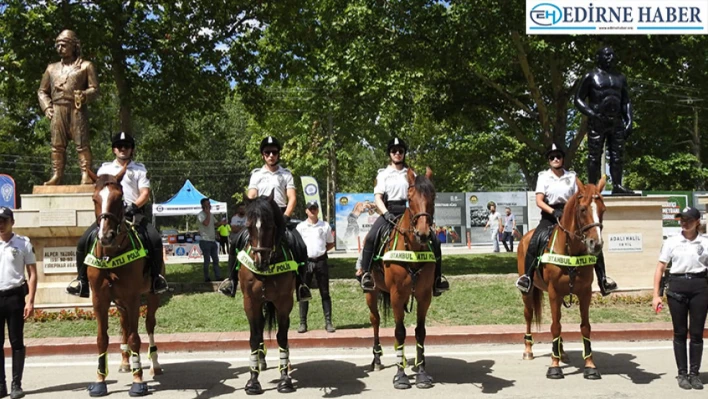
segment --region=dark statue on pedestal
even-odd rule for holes
[[[613,188],[611,193],[620,195],[625,194],[634,195],[633,191],[622,185],[624,146],[632,130],[632,110],[625,77],[614,69],[616,62],[616,57],[612,48],[603,46],[596,54],[596,63],[597,67],[585,75],[580,82],[575,97],[575,104],[579,111],[588,117],[589,130],[588,135],[588,147],[589,153],[587,163],[589,183],[596,184],[601,176],[601,158],[604,154],[603,148],[606,142],[610,160],[610,173]]]
[[[81,184],[94,184],[86,171],[92,167],[92,157],[89,138],[88,120],[86,103],[93,101],[99,96],[99,85],[96,72],[92,63],[81,58],[81,51],[80,42],[77,36],[73,31],[65,30],[56,38],[55,45],[57,52],[61,58],[60,62],[49,64],[43,75],[38,92],[40,106],[46,117],[51,120],[51,160],[53,175],[44,185],[60,185],[63,177],[66,160],[66,150],[69,140],[75,143],[82,173]]]

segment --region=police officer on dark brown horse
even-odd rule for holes
[[[536,204],[541,210],[541,221],[534,231],[525,256],[525,273],[517,279],[516,286],[521,292],[527,293],[531,290],[533,273],[538,262],[538,257],[542,254],[551,232],[561,219],[566,203],[578,190],[575,172],[566,170],[563,167],[565,152],[554,144],[545,152],[550,168],[539,173],[536,189]],[[601,253],[597,260],[595,271],[598,279],[598,283],[602,294],[606,295],[617,289],[617,284],[610,278],[606,276],[604,258]]]
[[[588,145],[588,158],[587,163],[589,183],[596,184],[601,176],[601,161],[603,154],[603,145],[607,142],[610,161],[610,175],[612,179],[612,194],[634,194],[632,190],[622,186],[624,144],[631,133],[632,125],[632,110],[625,77],[620,73],[614,70],[616,59],[613,49],[609,47],[604,47],[598,50],[596,57],[597,67],[584,76],[579,85],[575,97],[575,104],[579,111],[589,118]]]
[[[361,280],[361,286],[364,291],[372,291],[375,287],[370,271],[372,260],[376,249],[375,242],[381,228],[388,223],[395,225],[399,216],[405,212],[409,185],[407,178],[407,172],[408,168],[405,162],[405,158],[408,148],[405,142],[397,136],[389,141],[387,148],[390,162],[387,168],[380,169],[377,176],[374,191],[376,205],[382,214],[375,221],[365,239],[361,262],[363,273]],[[432,246],[436,259],[434,294],[436,296],[449,289],[449,283],[441,274],[441,245],[435,234],[432,234]]]

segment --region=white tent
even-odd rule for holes
[[[197,215],[201,210],[200,200],[207,197],[200,192],[192,185],[191,181],[187,179],[180,191],[167,201],[159,204],[153,204],[153,216],[164,216]],[[227,214],[227,204],[224,202],[220,202],[210,199],[211,208],[211,212],[215,214]]]

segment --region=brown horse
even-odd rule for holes
[[[584,378],[589,379],[601,379],[593,360],[590,339],[591,329],[589,318],[589,310],[592,293],[592,284],[594,277],[592,257],[585,262],[590,264],[573,267],[550,263],[539,264],[531,291],[523,296],[526,327],[524,359],[533,360],[531,326],[534,317],[538,327],[541,321],[541,303],[544,291],[548,291],[552,317],[551,331],[553,339],[551,363],[546,376],[551,379],[564,378],[562,369],[558,366],[561,358],[565,359],[561,336],[561,307],[564,303],[564,297],[573,293],[578,297],[581,320],[581,331],[583,338]],[[601,254],[603,244],[601,230],[605,207],[601,193],[605,185],[605,177],[596,185],[590,184],[584,185],[577,179],[578,191],[568,200],[559,224],[555,226],[545,252],[573,257],[587,255],[597,256]],[[524,260],[531,236],[533,231],[529,231],[522,239],[518,247],[518,271],[520,275],[524,273]],[[563,258],[559,257],[557,263],[564,263]],[[574,258],[581,263],[582,258]]]
[[[370,310],[370,319],[374,332],[374,340],[372,369],[377,370],[382,369],[381,359],[382,351],[379,338],[380,314],[377,306],[379,293],[383,296],[384,312],[393,307],[395,323],[395,349],[397,357],[397,373],[393,380],[395,389],[406,389],[412,387],[409,378],[405,372],[407,361],[404,352],[404,344],[406,333],[404,318],[407,303],[415,298],[417,303],[416,352],[414,367],[416,373],[416,386],[420,388],[429,388],[433,386],[433,380],[425,371],[424,343],[426,335],[425,320],[431,302],[434,282],[435,258],[430,250],[434,209],[435,189],[429,179],[433,172],[428,167],[425,176],[416,176],[413,170],[409,168],[407,177],[409,184],[408,194],[409,206],[404,213],[388,237],[382,262],[377,261],[372,269],[376,289],[366,293],[366,300]]]
[[[295,388],[289,375],[289,357],[288,332],[290,321],[290,314],[294,304],[293,295],[295,288],[295,274],[290,271],[297,271],[297,265],[292,259],[292,254],[284,249],[282,244],[285,239],[285,222],[281,211],[275,202],[272,193],[268,197],[262,196],[248,202],[246,206],[246,227],[250,236],[248,247],[239,253],[239,279],[243,296],[244,307],[250,327],[250,378],[245,387],[246,394],[252,395],[264,393],[258,378],[260,372],[266,369],[265,355],[266,349],[263,336],[265,327],[270,331],[277,318],[277,340],[279,347],[279,369],[281,376],[277,388],[280,393],[294,392]],[[245,263],[251,263],[250,268]]]
[[[116,176],[106,175],[96,176],[91,170],[89,174],[96,184],[93,198],[98,229],[97,240],[87,261],[96,263],[89,266],[87,272],[92,294],[93,307],[98,327],[97,343],[99,356],[98,361],[97,382],[88,386],[90,396],[104,396],[108,394],[105,380],[108,374],[107,351],[109,342],[108,329],[108,310],[113,300],[119,310],[123,342],[121,346],[122,356],[121,371],[132,370],[133,382],[129,392],[130,396],[142,396],[148,394],[147,384],[142,379],[143,374],[139,355],[141,343],[138,328],[141,294],[147,294],[147,306],[146,327],[150,340],[149,357],[152,363],[151,371],[153,375],[161,374],[162,370],[157,360],[157,349],[154,342],[155,315],[159,305],[159,295],[150,294],[151,280],[146,267],[147,260],[144,256],[144,244],[140,243],[138,236],[128,225],[124,219],[123,196],[121,181],[127,168],[123,168]]]

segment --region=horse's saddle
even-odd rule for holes
[[[375,252],[374,261],[378,261],[382,259],[391,234],[395,226],[390,223],[386,223],[385,225],[380,228],[378,232],[376,232],[374,244]]]

